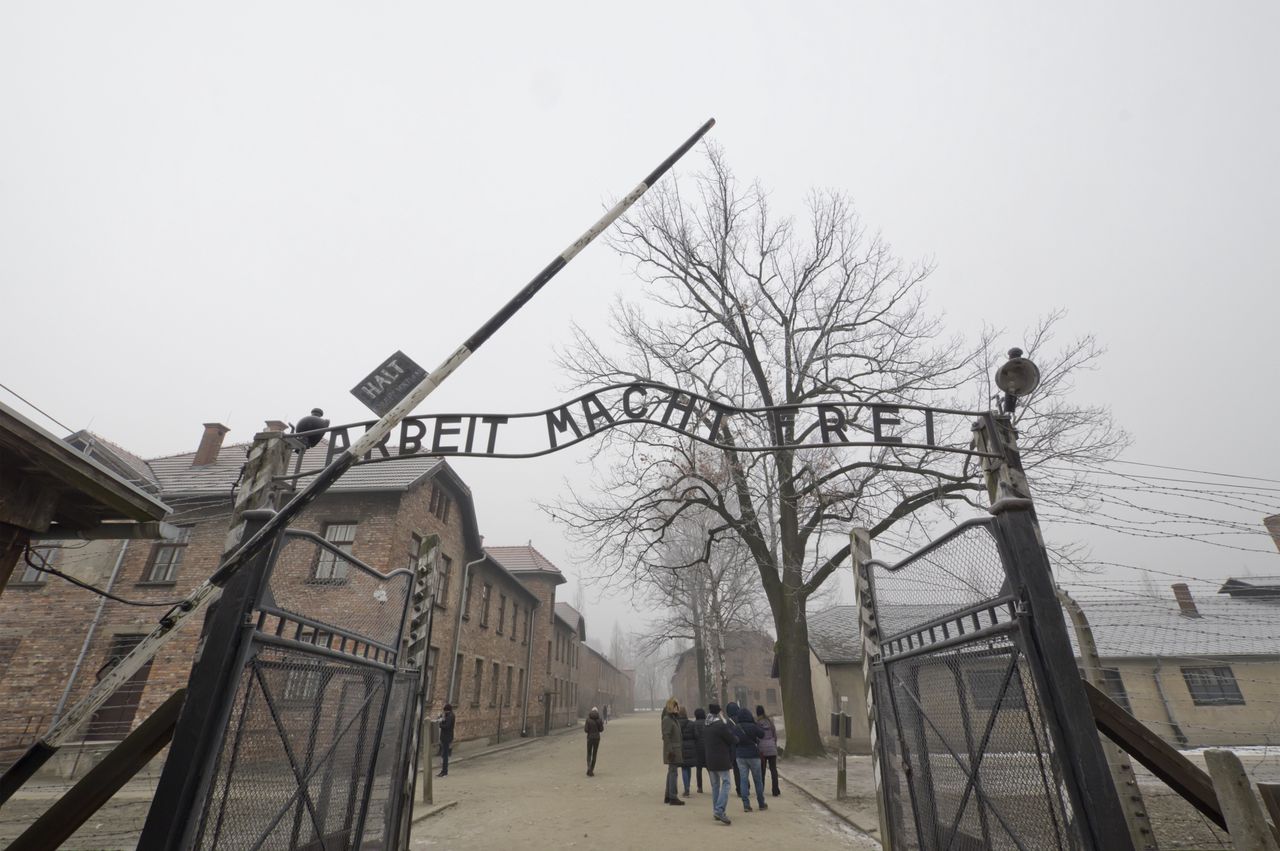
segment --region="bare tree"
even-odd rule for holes
[[[644,281],[652,312],[620,300],[613,312],[616,346],[594,338],[580,327],[559,361],[577,387],[636,381],[666,382],[734,407],[835,403],[988,407],[976,382],[994,348],[987,333],[976,346],[943,337],[940,322],[925,309],[923,287],[932,267],[901,262],[883,239],[866,231],[846,197],[832,191],[810,195],[804,220],[773,217],[765,190],[736,181],[719,150],[709,147],[706,170],[689,182],[668,179],[620,222],[611,241]],[[848,558],[848,527],[864,525],[876,536],[924,528],[923,509],[977,500],[982,487],[974,467],[936,450],[885,446],[866,451],[843,449],[710,450],[656,428],[618,428],[598,446],[595,462],[600,469],[592,494],[571,494],[554,509],[574,537],[591,547],[599,579],[632,581],[659,565],[680,570],[707,561],[720,541],[730,541],[748,555],[773,618],[789,751],[798,755],[822,752],[808,661],[807,602]],[[1052,316],[1025,348],[1045,366],[1042,387],[1023,409],[1022,426],[1028,466],[1059,477],[1056,467],[1106,459],[1125,441],[1106,411],[1066,403],[1073,375],[1098,357],[1097,345],[1087,338],[1057,357],[1040,350],[1056,324]],[[783,418],[754,426],[744,419],[720,426],[718,442],[734,447],[795,445],[796,426]],[[666,558],[686,516],[711,516],[701,555],[673,565]],[[948,438],[962,441],[966,423],[954,423]],[[1072,498],[1068,476],[1059,493],[1066,504]]]

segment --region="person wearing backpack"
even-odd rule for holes
[[[750,780],[754,777],[758,807],[762,811],[768,809],[764,799],[759,747],[758,743],[762,735],[760,728],[754,721],[750,709],[742,708],[739,712],[738,720],[739,740],[735,750],[735,755],[741,777],[739,790],[744,806],[744,812],[751,812],[750,797]]]
[[[734,747],[737,741],[735,733],[721,712],[721,707],[715,703],[709,703],[709,713],[702,734],[706,766],[711,787],[713,814],[715,820],[727,826],[732,824],[725,811],[731,780],[730,766],[734,763]]]
[[[584,725],[584,731],[587,737],[587,776],[594,776],[594,769],[600,741],[604,726],[598,708],[592,707]]]

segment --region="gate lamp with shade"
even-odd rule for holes
[[[995,382],[998,388],[1005,393],[1002,406],[1004,411],[1011,414],[1016,410],[1017,399],[1028,395],[1036,389],[1040,382],[1040,373],[1038,367],[1030,360],[1024,357],[1022,349],[1014,347],[1008,351],[1009,360],[1000,366],[995,374]]]
[[[323,417],[323,410],[319,408],[313,408],[310,415],[302,417],[294,427],[294,434],[312,432],[302,438],[307,448],[312,448],[318,444],[324,436],[323,429],[327,428],[330,421]]]

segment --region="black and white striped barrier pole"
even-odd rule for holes
[[[507,303],[389,411],[367,433],[338,455],[261,528],[227,556],[215,572],[162,619],[161,623],[130,652],[13,765],[0,778],[0,805],[45,763],[107,699],[153,656],[185,622],[189,621],[221,595],[221,587],[248,560],[256,554],[313,501],[388,434],[580,252],[640,198],[651,187],[715,125],[711,118],[595,223],[548,264]]]

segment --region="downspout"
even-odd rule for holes
[[[521,737],[527,737],[528,733],[527,722],[527,717],[531,688],[532,672],[531,668],[532,660],[532,654],[534,643],[532,626],[534,614],[539,609],[542,600],[535,598],[534,605],[527,616],[526,626],[527,640],[527,653],[524,683],[524,692],[522,706]]]
[[[1153,672],[1153,679],[1157,693],[1161,702],[1173,735],[1180,745],[1186,747],[1189,741],[1175,719],[1161,682],[1160,673],[1162,669],[1160,656],[1156,656]]]
[[[76,679],[87,656],[93,638],[100,623],[108,599],[104,596],[99,599],[97,608],[88,628],[78,656],[62,693],[52,715],[51,725],[56,724],[62,715]],[[122,567],[130,541],[126,539],[122,544],[106,587],[107,592],[111,591]]]
[[[480,557],[465,564],[461,579],[462,583],[454,636],[453,654],[447,702],[454,703],[456,699],[454,692],[455,686],[457,685],[459,645],[464,611],[468,602],[467,594],[469,577],[472,566],[488,559],[488,554],[482,549]]]

